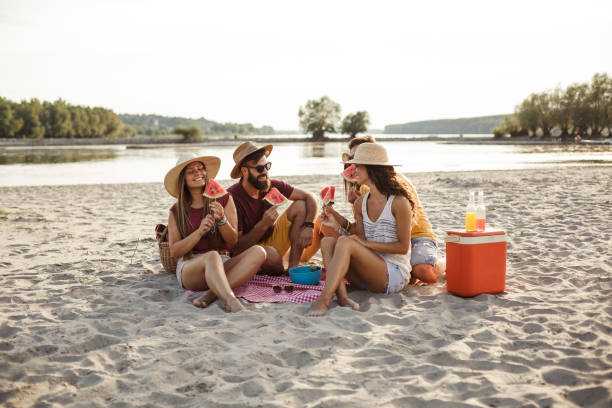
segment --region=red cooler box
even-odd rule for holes
[[[460,296],[468,297],[486,293],[490,294],[503,292],[505,288],[507,237],[505,231],[492,229],[479,232],[469,232],[462,230],[448,231],[445,238],[446,246],[446,269],[447,291]]]

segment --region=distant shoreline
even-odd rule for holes
[[[258,143],[276,144],[287,143],[313,143],[348,142],[351,138],[328,138],[316,141],[309,137],[297,138],[249,137],[204,139],[199,141],[187,142],[178,137],[158,137],[154,138],[127,138],[105,139],[14,139],[0,138],[0,147],[36,147],[69,146],[118,145],[125,145],[131,148],[151,148],[169,145],[232,145],[247,141]],[[494,139],[490,137],[442,137],[433,135],[422,137],[391,137],[379,138],[380,141],[391,141],[414,142],[433,141],[448,144],[470,145],[474,144],[493,145],[569,145],[574,143],[570,141],[558,142],[550,140],[534,140],[527,137],[521,137],[509,139]],[[592,140],[582,140],[580,144],[612,144],[612,138]]]

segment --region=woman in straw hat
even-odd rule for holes
[[[348,297],[344,281],[345,277],[355,288],[369,289],[374,292],[389,294],[401,291],[409,281],[411,268],[410,264],[411,226],[415,219],[414,207],[415,203],[410,190],[403,179],[398,176],[388,158],[385,148],[378,143],[363,143],[357,147],[353,158],[347,162],[355,165],[358,184],[369,186],[370,191],[356,200],[354,204],[354,212],[356,219],[354,235],[341,236],[336,240],[332,238],[323,238],[322,248],[327,246],[326,240],[333,240],[333,246],[324,252],[324,262],[326,269],[325,287],[320,296],[305,315],[309,316],[322,316],[330,306],[334,293],[340,305],[358,309],[359,305]]]
[[[402,184],[409,189],[410,196],[415,200],[413,209],[417,221],[412,223],[411,234],[411,284],[431,284],[436,283],[439,276],[445,271],[445,258],[438,258],[436,237],[431,224],[420,201],[415,187],[403,174],[396,174],[402,180]],[[333,240],[326,240],[326,246],[321,246],[323,236],[335,238],[341,236],[355,233],[354,228],[355,224],[339,213],[331,206],[324,206],[322,215],[316,219],[312,245],[304,250],[301,261],[305,262],[316,253],[320,247],[322,255],[336,244]],[[348,145],[350,153],[342,153],[342,160],[345,169],[351,165],[347,162],[352,159],[358,146],[364,143],[377,143],[371,134],[351,139]],[[347,201],[352,205],[358,198],[370,189],[366,186],[344,180],[344,184]]]
[[[245,309],[235,296],[232,289],[245,283],[252,278],[267,258],[265,252],[260,246],[253,246],[234,258],[230,258],[230,248],[237,240],[237,218],[235,205],[229,193],[215,200],[210,200],[202,195],[209,180],[214,179],[220,167],[220,158],[212,156],[196,156],[192,154],[180,156],[175,167],[166,174],[164,184],[168,192],[178,200],[170,209],[168,224],[170,253],[173,257],[178,258],[176,274],[179,285],[186,289],[206,292],[193,302],[195,306],[206,307],[218,297],[224,303],[225,311],[236,312]]]

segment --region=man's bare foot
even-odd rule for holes
[[[320,296],[311,306],[309,310],[303,316],[310,317],[323,317],[330,306],[330,302],[328,299],[327,301]]]
[[[222,307],[226,312],[231,313],[239,312],[246,309],[244,307],[237,298],[233,297],[227,302],[226,302],[222,300],[220,302]]]
[[[411,275],[411,279],[417,279],[427,284],[433,284],[437,283],[437,279],[440,274],[440,271],[436,269],[433,265],[429,264],[417,264],[412,267]]]
[[[212,291],[213,290],[208,290],[203,293],[203,294],[193,301],[193,305],[200,308],[205,308],[215,301],[217,297],[216,296]]]
[[[343,297],[337,297],[337,303],[342,307],[350,307],[352,310],[357,311],[359,310],[359,304],[351,299],[347,296]]]

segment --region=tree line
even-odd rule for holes
[[[51,138],[112,138],[124,135],[122,122],[112,110],[99,107],[87,107],[71,105],[60,99],[54,102],[41,102],[36,98],[18,103],[0,97],[0,138],[30,138],[34,139]]]
[[[112,110],[100,107],[91,107],[72,105],[61,99],[52,102],[42,101],[35,98],[17,103],[0,96],[0,138],[17,138],[32,139],[55,138],[105,138],[132,137],[136,135],[161,136],[174,134],[181,135],[187,140],[194,140],[199,138],[201,134],[274,134],[274,129],[270,126],[256,127],[249,123],[218,123],[204,118],[194,119],[175,117],[166,117],[158,115],[117,115]]]
[[[515,108],[515,112],[511,115],[506,116],[501,124],[492,130],[496,138],[506,135],[515,136],[559,137],[565,139],[578,136],[601,137],[608,137],[612,128],[612,78],[606,73],[596,73],[590,83],[579,83],[573,84],[564,89],[558,87],[553,90],[540,93],[533,93]]]
[[[203,117],[195,119],[180,117],[169,117],[150,114],[146,115],[142,114],[120,114],[119,117],[125,125],[130,126],[136,134],[141,134],[149,136],[176,134],[183,134],[184,129],[198,128],[198,135],[203,134],[228,135],[236,134],[241,135],[253,134],[254,135],[271,135],[275,133],[274,127],[268,126],[263,126],[259,129],[250,123],[233,123],[231,122],[221,123],[210,120]]]

